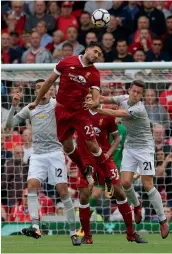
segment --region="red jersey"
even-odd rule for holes
[[[60,74],[60,80],[58,92],[56,96],[56,98],[57,102],[61,104],[66,108],[77,110],[82,108],[85,97],[88,93],[89,92],[89,88],[95,88],[100,89],[100,74],[99,72],[94,65],[84,66],[83,62],[82,64],[81,56],[73,56],[62,59],[58,64],[57,64],[55,69],[54,70],[59,76]]]
[[[111,145],[110,146],[109,137],[110,133],[117,133],[118,131],[117,125],[116,125],[114,117],[105,116],[101,114],[94,112],[90,110],[90,115],[92,122],[92,124],[96,134],[96,138],[98,143],[102,149],[105,154],[109,149]],[[88,149],[82,136],[80,135],[78,135],[78,137],[77,141],[78,147],[84,158],[86,160],[88,159],[89,162],[92,157],[92,161],[89,163],[93,163],[95,162],[95,158],[94,157]],[[85,130],[89,132],[89,125],[84,127],[88,127],[88,128]]]

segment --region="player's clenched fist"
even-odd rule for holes
[[[14,96],[12,98],[12,105],[13,107],[17,107],[17,106],[19,103],[23,95],[21,94],[23,93],[18,93],[14,94]]]
[[[31,110],[35,109],[35,108],[38,104],[37,105],[36,101],[33,102],[29,104],[28,103],[28,108]]]

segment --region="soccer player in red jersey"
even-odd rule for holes
[[[95,158],[98,164],[101,164],[105,175],[105,191],[107,197],[111,198],[113,194],[113,187],[108,163],[106,161],[107,157],[97,143],[95,134],[89,114],[89,112],[82,107],[85,100],[86,95],[91,91],[93,101],[92,108],[96,108],[99,104],[100,90],[100,76],[99,72],[93,64],[96,62],[103,52],[101,43],[97,42],[91,42],[87,47],[84,55],[74,56],[68,57],[58,62],[53,72],[50,76],[44,83],[35,101],[29,105],[29,109],[33,109],[38,105],[40,100],[49,89],[59,76],[60,77],[59,88],[56,96],[57,104],[55,111],[56,111],[56,118],[58,127],[57,130],[57,134],[60,141],[63,145],[65,151],[73,162],[75,162],[85,176],[89,184],[93,184],[92,171],[92,167],[90,165],[85,165],[82,160],[82,155],[73,143],[73,136],[75,130],[83,137],[88,148]]]
[[[93,110],[89,110],[94,130],[95,130],[98,143],[107,157],[107,161],[111,175],[112,183],[114,187],[114,195],[120,212],[123,217],[126,226],[127,232],[127,241],[134,241],[138,243],[144,243],[148,242],[141,238],[138,234],[134,232],[132,221],[132,214],[131,209],[129,205],[124,191],[120,182],[117,168],[115,163],[112,158],[112,154],[118,146],[120,139],[118,132],[117,126],[113,117],[107,117],[102,115],[98,113]],[[91,234],[90,229],[90,207],[89,205],[90,191],[88,187],[88,183],[81,174],[78,186],[80,194],[79,215],[82,228],[85,234],[81,242],[84,244],[89,244],[93,243]],[[94,174],[95,181],[98,186],[104,186],[104,177],[103,172],[100,167],[97,163],[94,156],[90,152],[87,148],[85,143],[81,135],[79,133],[77,140],[77,144],[79,148],[84,156],[83,159],[87,165],[90,160],[94,168]],[[114,142],[110,145],[109,138],[110,134],[113,136]]]

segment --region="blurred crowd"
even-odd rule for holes
[[[1,1],[1,15],[2,36],[1,49],[2,63],[46,63],[57,62],[61,59],[68,56],[83,54],[86,45],[91,41],[102,41],[104,49],[104,55],[98,62],[133,62],[172,61],[172,1],[87,1],[67,1],[63,2],[51,1]],[[17,110],[19,111],[34,99],[34,83],[30,82],[1,80],[1,121],[2,125],[1,134],[1,194],[2,198],[1,203],[2,220],[7,221],[30,221],[27,204],[27,179],[29,159],[32,152],[32,130],[29,120],[12,130],[3,128],[14,94],[20,92],[23,96]],[[155,141],[155,160],[156,170],[155,183],[162,197],[165,210],[169,221],[172,217],[172,86],[171,82],[163,83],[148,82],[144,97],[144,104],[152,124],[152,130]],[[40,210],[40,215],[64,215],[64,208],[54,187],[46,182],[39,194]],[[103,196],[97,203],[95,213],[98,221],[121,220],[115,200],[105,200]],[[156,221],[157,219],[140,182],[139,171],[135,178],[134,186],[139,196],[143,201],[143,219],[150,221]],[[111,20],[107,27],[98,29],[91,25],[91,13],[97,8],[103,8],[109,11],[111,15]],[[69,190],[73,198],[77,213],[78,205],[77,178],[78,174],[77,167],[66,157],[69,174]],[[121,95],[126,93],[130,84],[102,82],[101,86],[103,95]],[[57,87],[53,86],[50,90],[51,97],[55,98]],[[122,124],[122,119],[117,119],[117,124],[123,127],[124,134],[127,132]],[[101,72],[102,79],[113,73],[109,72]]]
[[[6,1],[2,1],[1,15],[2,13],[1,28],[2,39],[1,48],[2,56],[1,63],[46,63],[57,62],[63,57],[82,54],[87,44],[91,41],[101,41],[104,48],[104,56],[98,61],[103,62],[108,62],[119,61],[123,62],[166,61],[171,61],[172,57],[172,51],[171,47],[172,41],[172,8],[171,1],[76,1]],[[92,26],[91,19],[92,12],[99,8],[103,8],[109,11],[111,18],[110,23],[105,27],[100,29]]]

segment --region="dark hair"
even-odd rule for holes
[[[172,19],[172,14],[170,17],[169,15],[166,19],[166,21],[170,19]]]
[[[86,14],[90,16],[91,18],[91,14],[87,11],[83,11],[80,16],[83,14]]]
[[[140,52],[144,53],[144,55],[146,55],[145,51],[143,49],[139,48],[135,50],[134,54],[139,51],[142,51]]]
[[[12,32],[10,32],[10,36],[14,36],[19,37],[19,33],[14,31]]]
[[[39,79],[35,81],[35,85],[38,83],[46,81],[43,79]]]
[[[134,85],[142,88],[143,88],[144,91],[145,89],[145,85],[144,81],[140,80],[135,80],[131,83],[130,88]]]
[[[66,48],[64,47],[70,47],[73,51],[73,45],[67,42],[63,44],[62,49]]]
[[[103,48],[102,43],[98,42],[91,41],[86,47],[87,48],[91,48],[96,47],[96,46],[100,48],[103,53]]]
[[[121,42],[126,42],[127,46],[128,45],[127,40],[123,38],[117,40],[117,44]]]
[[[155,35],[154,37],[153,35],[152,41],[158,40],[162,42],[162,40],[159,36]]]

